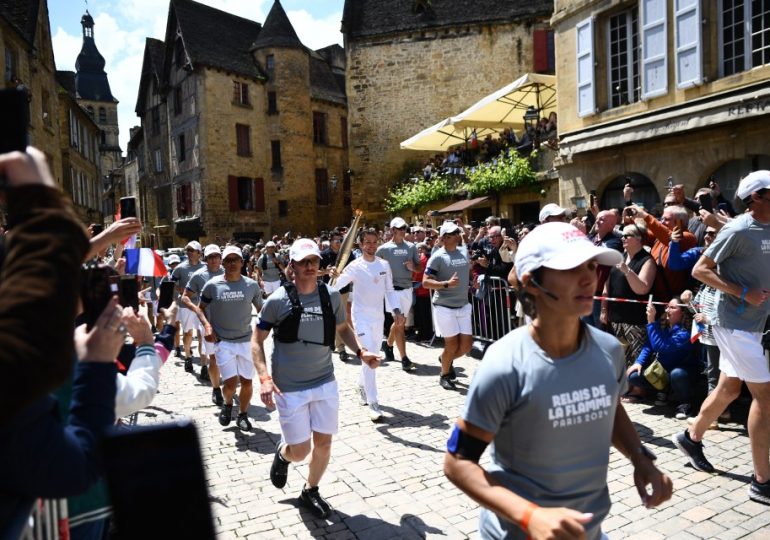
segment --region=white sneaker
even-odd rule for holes
[[[367,399],[365,390],[363,386],[358,386],[358,390],[359,398],[360,405],[364,406],[368,404],[368,400]]]
[[[369,405],[370,411],[370,417],[371,421],[376,423],[381,421],[383,418],[383,413],[379,407],[378,403],[374,402]]]

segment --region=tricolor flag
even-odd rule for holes
[[[150,248],[129,248],[124,251],[124,255],[126,259],[126,273],[151,277],[162,277],[167,274],[167,270],[162,258],[159,254]]]
[[[692,322],[691,335],[690,339],[691,343],[695,343],[699,339],[703,333],[705,329],[705,325],[698,323],[694,320]]]

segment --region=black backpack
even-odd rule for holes
[[[302,342],[333,347],[335,342],[336,320],[328,287],[320,280],[317,285],[321,305],[324,329],[324,336],[323,343],[312,342],[299,339],[298,334],[301,317],[304,312],[295,284],[289,281],[283,285],[291,304],[291,310],[288,316],[277,324],[274,333],[274,339],[280,342],[289,343]]]

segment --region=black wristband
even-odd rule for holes
[[[356,357],[359,357],[357,358],[362,359],[363,354],[363,350],[362,348],[358,348],[358,349],[356,352]]]

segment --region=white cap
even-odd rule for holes
[[[531,272],[541,267],[559,270],[566,270],[574,268],[591,259],[596,259],[599,264],[611,266],[622,262],[623,256],[615,249],[597,246],[590,241],[585,234],[570,224],[561,222],[549,222],[536,227],[521,241],[515,256],[515,264],[517,275],[520,280],[524,273]]]
[[[271,247],[276,247],[276,246],[275,242],[271,241],[268,241],[265,245],[264,247],[266,248]]]
[[[185,249],[190,248],[200,252],[202,251],[202,247],[200,243],[197,241],[190,241],[185,247]]]
[[[554,203],[549,203],[542,208],[539,214],[539,222],[544,223],[547,218],[554,216],[564,215],[567,211],[567,210]]]
[[[760,170],[751,173],[741,180],[735,194],[739,199],[743,200],[749,197],[753,193],[762,189],[770,189],[770,171],[766,170]]]
[[[400,228],[408,226],[404,219],[400,217],[394,217],[390,223],[390,227],[395,228]]]
[[[175,254],[173,254],[168,257],[167,262],[168,265],[174,264],[178,264],[182,261],[181,260],[179,256]]]
[[[446,234],[451,234],[455,232],[460,230],[460,227],[453,221],[446,221],[440,226],[439,236],[443,236]]]
[[[315,256],[321,258],[321,253],[316,243],[312,239],[304,238],[300,238],[293,243],[290,249],[290,259],[294,261],[300,261],[309,256]]]
[[[209,255],[216,254],[220,255],[222,254],[221,250],[219,246],[215,244],[210,244],[205,247],[203,254],[204,254],[204,258],[208,257]]]
[[[227,258],[229,255],[236,254],[239,258],[243,259],[242,251],[238,246],[230,245],[226,247],[222,253],[223,260]]]

